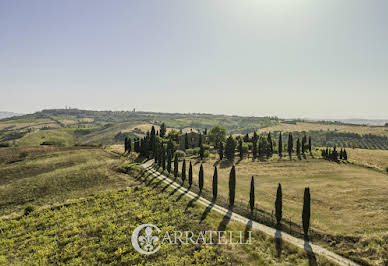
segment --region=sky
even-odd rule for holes
[[[97,110],[135,110],[165,112],[230,114],[252,116],[278,116],[284,118],[388,118],[388,1],[384,0],[221,0],[111,0],[65,0],[0,0],[0,110],[22,113],[36,112],[42,109],[70,107]]]

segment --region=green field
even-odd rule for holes
[[[113,169],[123,162],[115,156],[101,149],[79,148],[38,147],[36,148],[0,148],[0,215],[8,215],[14,212],[21,212],[27,205],[41,206],[54,204],[63,202],[69,199],[87,196],[100,191],[104,191],[110,189],[126,187],[129,183],[127,178]]]

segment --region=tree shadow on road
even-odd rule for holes
[[[246,242],[250,235],[249,231],[250,233],[252,230],[252,215],[251,213],[248,223],[246,225],[244,232],[244,241]]]
[[[278,229],[277,228],[274,236],[275,238],[275,246],[277,253],[277,257],[279,258],[281,257],[282,249],[282,231]]]
[[[304,243],[304,248],[307,254],[309,263],[309,266],[314,266],[318,265],[316,259],[316,257],[308,240],[305,240]]]
[[[200,198],[201,192],[200,193],[196,195],[197,196],[193,198],[187,205],[185,209],[186,210],[189,208],[193,207],[193,204]]]

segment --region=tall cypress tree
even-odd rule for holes
[[[278,147],[278,151],[279,157],[282,157],[283,148],[282,139],[282,134],[280,131],[279,136]]]
[[[128,149],[128,148],[127,144],[128,146],[127,137],[125,137],[124,142],[124,148],[126,153]]]
[[[277,224],[277,225],[281,225],[280,224],[282,217],[282,190],[280,182],[278,185],[276,197],[275,206],[275,213]]]
[[[159,134],[161,138],[165,138],[164,137],[166,133],[166,127],[165,123],[162,123],[160,129],[160,134]]]
[[[186,178],[186,162],[184,158],[182,166],[182,183],[183,185]]]
[[[152,126],[150,136],[150,148],[149,146],[150,150],[151,148],[152,154],[154,157],[155,159],[156,155],[156,132],[154,126]]]
[[[236,177],[235,170],[235,166],[233,165],[230,172],[229,181],[229,206],[232,207],[234,206],[235,196]]]
[[[311,136],[309,136],[308,148],[311,155],[312,151],[312,145]]]
[[[288,142],[288,153],[291,160],[293,149],[293,137],[291,133],[289,133]]]
[[[131,138],[128,138],[127,141],[128,145],[127,143],[127,149],[128,153],[131,153],[132,149],[132,143]]]
[[[310,224],[310,191],[308,187],[304,189],[304,199],[302,215],[302,221],[303,225],[304,235],[307,240],[308,236],[308,232]]]
[[[217,166],[214,167],[213,182],[212,186],[213,190],[213,201],[216,201],[217,197],[218,189],[218,177]]]
[[[175,178],[178,177],[178,159],[177,155],[175,155],[174,162],[174,176]]]
[[[201,163],[199,173],[199,187],[201,193],[203,188],[204,182],[204,173],[203,166]]]
[[[166,153],[164,145],[162,144],[161,148],[162,147],[161,151],[162,149],[162,167],[163,171],[166,170]]]
[[[239,151],[240,159],[243,159],[243,143],[241,139],[239,141],[239,148],[238,146]]]
[[[299,157],[301,150],[301,148],[300,139],[298,137],[297,141],[296,152]]]
[[[193,170],[191,161],[190,160],[189,168],[188,179],[189,187],[193,186],[192,185],[193,177]]]
[[[202,143],[201,142],[200,149],[199,155],[200,153],[200,159],[203,160],[204,156],[204,147]]]
[[[307,138],[305,134],[302,139],[302,143],[301,146],[303,155],[304,154],[306,150],[306,146]]]
[[[272,156],[273,152],[273,144],[271,134],[269,131],[267,138],[267,142],[268,140],[269,147],[268,151],[267,156]]]
[[[256,159],[257,157],[257,141],[253,141],[252,146],[252,153],[253,159]]]
[[[348,160],[348,156],[346,150],[347,149],[344,149],[343,154],[343,158],[344,160]]]
[[[172,153],[169,151],[167,151],[167,170],[170,175],[171,172],[172,156]]]
[[[233,161],[234,159],[235,145],[235,141],[232,136],[229,136],[226,143],[225,148],[225,156],[228,160]]]
[[[250,207],[251,213],[253,213],[255,202],[255,191],[254,178],[253,175],[251,179],[250,190]]]

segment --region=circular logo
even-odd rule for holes
[[[157,235],[153,235],[154,231],[156,231],[156,234],[161,232],[161,230],[156,226],[152,224],[142,224],[136,228],[132,234],[131,241],[133,246],[136,251],[142,254],[147,255],[153,254],[157,252],[160,248],[160,246],[158,242],[159,241],[159,237]]]

